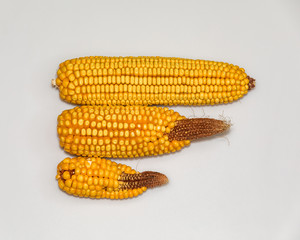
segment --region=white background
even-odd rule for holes
[[[266,240],[300,240],[300,235],[300,111],[300,4],[298,0],[276,1],[253,0],[249,1],[80,1],[2,1],[0,5],[0,16],[1,120],[0,227],[0,239],[159,239]],[[169,185],[147,191],[137,198],[123,201],[82,199],[70,196],[59,190],[55,177],[57,164],[68,155],[59,147],[56,131],[56,119],[62,110],[73,107],[59,99],[58,91],[52,88],[50,82],[56,75],[58,64],[67,59],[92,55],[119,56],[169,56],[224,61],[244,67],[249,75],[257,80],[257,87],[240,101],[227,105],[197,107],[173,107],[182,114],[191,117],[204,115],[217,118],[222,115],[232,120],[232,130],[224,136],[196,142],[179,152],[161,157],[119,161],[129,165],[140,171],[149,170],[160,171],[169,177]]]

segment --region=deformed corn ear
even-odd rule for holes
[[[93,157],[93,156],[113,158],[129,158],[155,155],[173,152],[179,150],[183,147],[189,145],[191,140],[193,140],[214,135],[223,132],[231,126],[225,121],[207,118],[196,118],[188,119],[176,112],[167,108],[142,106],[83,106],[64,111],[58,117],[58,121],[57,130],[61,146],[65,151],[75,155]]]
[[[211,105],[232,102],[244,96],[251,89],[255,87],[255,80],[247,75],[243,68],[227,63],[211,61],[161,57],[85,57],[68,60],[60,64],[54,84],[60,91],[60,97],[64,100],[71,103],[82,105]]]
[[[148,188],[152,188],[168,183],[168,178],[164,175],[157,172],[146,171],[141,173],[137,172],[130,167],[123,164],[118,164],[109,160],[98,158],[85,158],[79,157],[77,158],[67,158],[58,164],[56,179],[58,180],[58,184],[61,189],[69,194],[81,197],[100,198],[119,199],[123,199],[135,197],[143,193]]]

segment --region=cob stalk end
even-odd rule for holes
[[[53,87],[58,89],[58,87],[56,83],[56,81],[57,80],[53,79],[51,81],[52,88]]]
[[[248,76],[247,77],[249,80],[248,86],[249,88],[248,89],[250,90],[254,88],[255,88],[256,82],[256,80],[255,79]]]

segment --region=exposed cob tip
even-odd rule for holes
[[[256,80],[255,79],[248,76],[247,77],[249,81],[248,86],[249,88],[248,89],[250,90],[254,88],[256,84]]]
[[[230,123],[226,121],[209,118],[193,118],[189,119],[185,119],[179,120],[177,121],[175,127],[169,132],[168,137],[169,141],[178,140],[176,141],[189,140],[194,140],[210,136],[224,132],[230,128]]]
[[[145,172],[134,174],[130,174],[124,173],[120,176],[119,181],[122,181],[122,184],[120,184],[120,189],[124,190],[125,189],[132,189],[144,187],[148,188],[152,188],[160,186],[165,184],[168,183],[168,179],[164,174],[157,172],[149,171],[145,171]]]

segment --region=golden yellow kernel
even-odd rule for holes
[[[69,164],[67,163],[62,163],[64,164],[60,164],[62,165],[60,166],[62,170],[69,170]]]
[[[66,180],[71,178],[69,177],[71,177],[69,172],[67,171],[65,171],[62,176],[63,179]]]
[[[83,175],[78,175],[77,178],[78,183],[79,182],[83,182],[84,178]]]

